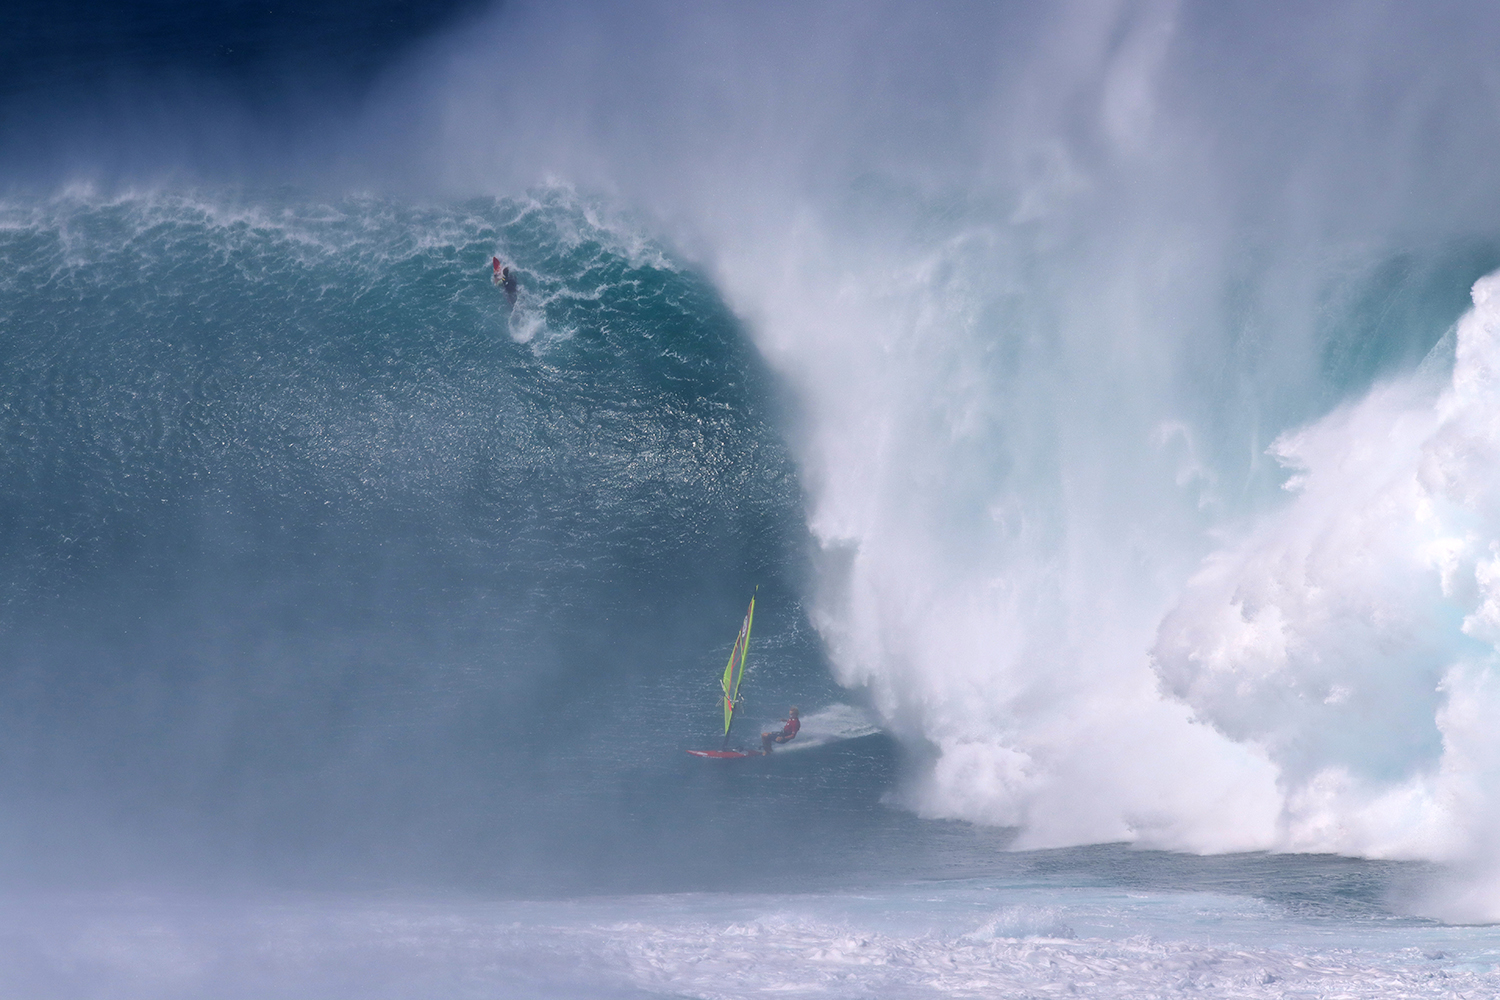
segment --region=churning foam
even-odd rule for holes
[[[1372,855],[1466,859],[1494,867],[1500,842],[1494,834],[1500,773],[1496,645],[1500,640],[1500,274],[1475,283],[1472,310],[1457,324],[1451,379],[1435,385],[1425,372],[1375,389],[1364,398],[1276,441],[1271,452],[1294,473],[1286,486],[1296,497],[1242,541],[1212,554],[1161,627],[1154,655],[1165,684],[1204,719],[1235,740],[1260,746],[1277,766],[1282,797],[1277,846]],[[1500,891],[1470,892],[1449,916],[1492,919],[1500,913]]]

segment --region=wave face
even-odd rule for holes
[[[506,874],[552,842],[619,819],[620,794],[589,792],[692,744],[713,738],[715,668],[756,585],[763,595],[750,704],[774,719],[781,689],[828,691],[815,641],[796,621],[807,547],[796,475],[771,415],[768,377],[711,288],[626,227],[613,226],[566,190],[428,209],[368,197],[323,202],[292,195],[75,195],[0,204],[0,326],[6,374],[0,388],[0,566],[5,716],[1,772],[14,860],[26,870],[97,862],[107,871],[155,862],[206,866],[427,867]],[[514,311],[489,278],[490,255],[503,254],[521,277]],[[678,798],[657,794],[650,765],[639,792],[665,825]]]

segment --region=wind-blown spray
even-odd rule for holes
[[[1446,606],[1435,576],[1394,582],[1453,547],[1431,524],[1385,521],[1365,506],[1424,418],[1403,418],[1356,479],[1330,479],[1319,456],[1365,445],[1353,425],[1418,390],[1376,383],[1414,368],[1461,311],[1461,293],[1495,263],[1500,200],[1475,172],[1500,149],[1500,133],[1478,80],[1488,64],[1477,27],[1495,14],[1456,4],[1417,18],[1400,8],[1350,4],[1274,16],[1256,5],[1086,3],[1028,13],[938,6],[919,18],[866,4],[752,15],[712,5],[680,18],[648,5],[625,18],[582,5],[561,16],[513,7],[495,35],[461,45],[442,86],[448,126],[442,171],[457,186],[550,172],[607,187],[652,210],[698,251],[800,401],[794,436],[823,570],[813,612],[842,683],[867,689],[892,729],[932,754],[902,799],[923,813],[1019,827],[1021,845],[1116,839],[1202,851],[1268,847],[1445,855],[1452,843],[1431,811],[1370,803],[1458,759],[1442,749],[1461,716],[1455,692],[1481,683],[1454,665],[1486,626]],[[1373,577],[1256,569],[1274,593],[1237,592],[1226,567],[1272,516],[1297,524],[1312,510],[1372,544],[1357,551],[1385,567]],[[1214,614],[1261,628],[1244,649],[1271,642],[1273,613],[1304,622],[1282,686],[1247,680],[1212,623]],[[487,73],[513,95],[501,124],[475,95]],[[1285,462],[1315,464],[1295,500],[1279,492]],[[1373,681],[1351,679],[1378,652]]]

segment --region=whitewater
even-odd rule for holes
[[[1500,736],[1500,187],[1488,8],[1338,4],[1273,15],[1257,5],[1104,1],[1024,9],[967,5],[502,4],[423,37],[380,71],[355,110],[296,106],[295,156],[278,163],[230,79],[203,95],[123,83],[112,128],[82,130],[59,113],[29,174],[11,144],[0,228],[0,983],[13,996],[896,997],[961,996],[1491,996],[1500,991]],[[732,738],[747,747],[799,704],[800,738],[764,760],[697,761],[720,738],[717,678],[749,594],[759,588],[746,702]],[[515,305],[489,280],[492,255],[519,276]]]

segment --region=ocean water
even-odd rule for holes
[[[1500,705],[1500,195],[1488,176],[1500,146],[1488,81],[1495,13],[1457,2],[1422,12],[1352,3],[1274,15],[1256,4],[1080,3],[1024,10],[981,6],[510,4],[373,15],[330,3],[286,24],[265,13],[143,19],[84,46],[111,81],[104,102],[78,79],[81,36],[37,8],[0,102],[0,993],[21,997],[923,997],[978,996],[1490,997],[1500,991],[1500,744],[1490,723]],[[721,743],[718,677],[751,593],[758,597],[744,707],[729,744],[751,748],[797,704],[803,732],[770,757],[707,762],[684,753]],[[515,303],[489,277],[492,255],[518,275]]]

